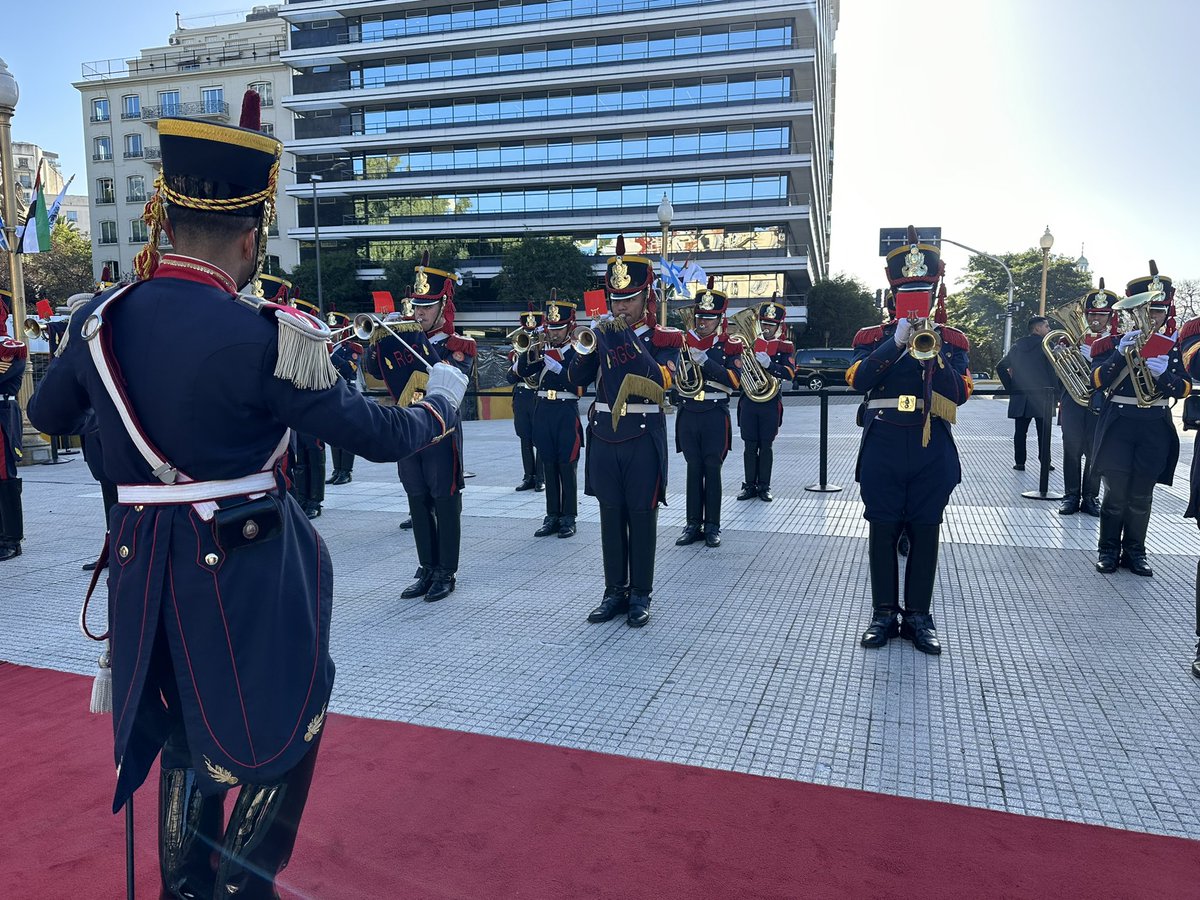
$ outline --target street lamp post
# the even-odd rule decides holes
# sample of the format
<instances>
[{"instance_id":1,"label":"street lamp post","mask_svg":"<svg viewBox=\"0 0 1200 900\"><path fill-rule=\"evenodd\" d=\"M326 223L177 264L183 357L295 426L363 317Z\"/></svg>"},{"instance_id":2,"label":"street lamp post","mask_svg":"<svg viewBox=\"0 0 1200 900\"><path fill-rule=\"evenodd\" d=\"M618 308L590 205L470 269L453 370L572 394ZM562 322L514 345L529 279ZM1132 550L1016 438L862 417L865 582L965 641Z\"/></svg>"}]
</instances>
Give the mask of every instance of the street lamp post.
<instances>
[{"instance_id":1,"label":"street lamp post","mask_svg":"<svg viewBox=\"0 0 1200 900\"><path fill-rule=\"evenodd\" d=\"M1042 266L1041 287L1039 307L1039 315L1044 317L1046 305L1048 262L1049 252L1053 245L1054 239L1047 225L1045 232L1039 240L1039 245L1042 251Z\"/></svg>"},{"instance_id":2,"label":"street lamp post","mask_svg":"<svg viewBox=\"0 0 1200 900\"><path fill-rule=\"evenodd\" d=\"M665 278L666 274L666 266L669 256L669 227L673 217L673 207L665 191L657 209L658 218L663 230L661 251L660 256L663 270L660 276L660 282L662 289L662 299L664 304L666 303L667 285ZM664 309L664 322L666 321Z\"/></svg>"},{"instance_id":3,"label":"street lamp post","mask_svg":"<svg viewBox=\"0 0 1200 900\"><path fill-rule=\"evenodd\" d=\"M1005 326L1003 344L1003 353L1007 354L1011 346L1012 330L1012 321L1015 310L1014 303L1014 283L1011 271L1007 265L1002 259L953 240L943 237L940 240L966 250L976 255L982 256L995 262L1003 268L1008 281L1008 299L1005 316Z\"/></svg>"},{"instance_id":4,"label":"street lamp post","mask_svg":"<svg viewBox=\"0 0 1200 900\"><path fill-rule=\"evenodd\" d=\"M11 122L19 96L19 87L4 61L0 58L0 178L3 182L2 199L5 238L7 242L13 304L13 335L16 340L30 343L24 328L26 316L22 258L17 252L17 213L11 142ZM49 447L29 422L25 411L33 391L32 365L27 365L18 395L18 406L22 410L24 463L42 462L49 458Z\"/></svg>"},{"instance_id":5,"label":"street lamp post","mask_svg":"<svg viewBox=\"0 0 1200 900\"><path fill-rule=\"evenodd\" d=\"M321 247L319 229L319 219L317 193L317 184L323 181L322 175L310 174L309 178L312 188L313 219L316 267L317 271L317 302L321 320L325 321L325 309L323 303L321 259Z\"/></svg>"}]
</instances>

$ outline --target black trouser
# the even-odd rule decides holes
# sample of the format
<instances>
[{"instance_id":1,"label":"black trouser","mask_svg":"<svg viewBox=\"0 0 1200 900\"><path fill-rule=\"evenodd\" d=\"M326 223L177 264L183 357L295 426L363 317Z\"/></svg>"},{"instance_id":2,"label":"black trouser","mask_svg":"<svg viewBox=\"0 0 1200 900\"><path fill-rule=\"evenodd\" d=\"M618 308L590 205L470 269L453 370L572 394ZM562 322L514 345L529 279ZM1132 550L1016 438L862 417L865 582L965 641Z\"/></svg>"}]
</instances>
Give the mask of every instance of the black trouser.
<instances>
[{"instance_id":1,"label":"black trouser","mask_svg":"<svg viewBox=\"0 0 1200 900\"><path fill-rule=\"evenodd\" d=\"M1064 492L1069 496L1095 498L1099 496L1100 478L1092 463L1096 416L1086 409L1079 413L1073 410L1069 412L1064 408L1062 423ZM1078 421L1080 415L1090 417L1082 422Z\"/></svg>"},{"instance_id":2,"label":"black trouser","mask_svg":"<svg viewBox=\"0 0 1200 900\"><path fill-rule=\"evenodd\" d=\"M904 595L904 612L911 614L930 614L939 550L940 525L918 525L910 523L870 521L868 545L873 607L876 613L895 614L900 611L899 582L899 569L897 544L902 532L908 532L910 545L905 572Z\"/></svg>"},{"instance_id":3,"label":"black trouser","mask_svg":"<svg viewBox=\"0 0 1200 900\"><path fill-rule=\"evenodd\" d=\"M541 460L545 486L546 506L547 516L555 518L569 518L573 520L577 517L578 502L577 495L577 462L556 463L544 456Z\"/></svg>"},{"instance_id":4,"label":"black trouser","mask_svg":"<svg viewBox=\"0 0 1200 900\"><path fill-rule=\"evenodd\" d=\"M764 488L769 488L771 483L773 464L773 442L744 441L744 459L745 483L750 486L760 486Z\"/></svg>"},{"instance_id":5,"label":"black trouser","mask_svg":"<svg viewBox=\"0 0 1200 900\"><path fill-rule=\"evenodd\" d=\"M1105 491L1101 509L1098 550L1101 555L1116 555L1118 551L1129 558L1142 558L1146 556L1145 541L1147 535L1156 478L1152 475L1111 472L1103 477Z\"/></svg>"},{"instance_id":6,"label":"black trouser","mask_svg":"<svg viewBox=\"0 0 1200 900\"><path fill-rule=\"evenodd\" d=\"M1041 450L1046 418L1039 416L1032 417L1026 416L1015 418L1014 451L1014 464L1019 465L1024 465L1027 458L1027 435L1031 419L1035 423L1038 445L1038 457L1041 461Z\"/></svg>"},{"instance_id":7,"label":"black trouser","mask_svg":"<svg viewBox=\"0 0 1200 900\"><path fill-rule=\"evenodd\" d=\"M348 450L337 447L331 447L332 466L334 471L340 471L350 473L353 469L355 459L355 455Z\"/></svg>"},{"instance_id":8,"label":"black trouser","mask_svg":"<svg viewBox=\"0 0 1200 900\"><path fill-rule=\"evenodd\" d=\"M23 539L22 478L6 478L0 480L0 549L7 547L17 547Z\"/></svg>"},{"instance_id":9,"label":"black trouser","mask_svg":"<svg viewBox=\"0 0 1200 900\"><path fill-rule=\"evenodd\" d=\"M647 510L631 510L626 506L611 506L600 504L602 554L606 585L605 593L627 589L633 597L649 598L653 588L658 507Z\"/></svg>"},{"instance_id":10,"label":"black trouser","mask_svg":"<svg viewBox=\"0 0 1200 900\"><path fill-rule=\"evenodd\" d=\"M439 570L447 576L457 573L460 558L462 493L456 493L451 496L435 498L428 494L408 495L410 515L413 523L413 533L419 564L428 573L433 574Z\"/></svg>"}]
</instances>

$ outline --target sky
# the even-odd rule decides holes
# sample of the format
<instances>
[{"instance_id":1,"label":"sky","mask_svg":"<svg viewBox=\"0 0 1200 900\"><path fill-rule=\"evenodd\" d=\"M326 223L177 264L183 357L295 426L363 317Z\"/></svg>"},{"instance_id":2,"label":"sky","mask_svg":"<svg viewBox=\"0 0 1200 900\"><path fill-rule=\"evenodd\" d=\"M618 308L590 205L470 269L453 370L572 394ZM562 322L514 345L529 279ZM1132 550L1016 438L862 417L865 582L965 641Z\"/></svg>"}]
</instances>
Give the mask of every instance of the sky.
<instances>
[{"instance_id":1,"label":"sky","mask_svg":"<svg viewBox=\"0 0 1200 900\"><path fill-rule=\"evenodd\" d=\"M836 42L837 72L830 272L854 275L873 289L883 284L877 237L879 227L940 226L946 237L993 254L1033 248L1048 225L1055 239L1052 253L1078 257L1082 246L1095 274L1117 289L1146 271L1149 258L1174 279L1200 278L1200 114L1200 67L1193 63L1200 31L1200 4L1184 0L935 0L843 0ZM60 0L52 45L12 31L0 38L0 53L21 86L12 136L60 153L64 175L78 174L73 193L85 185L82 101L70 82L79 80L82 62L136 54L141 48L162 45L175 26L174 9L162 3L145 4L142 15L100 16L93 1ZM178 0L185 24L211 25L210 16L246 11L230 0ZM946 245L944 256L951 285L965 269L968 253Z\"/></svg>"}]
</instances>

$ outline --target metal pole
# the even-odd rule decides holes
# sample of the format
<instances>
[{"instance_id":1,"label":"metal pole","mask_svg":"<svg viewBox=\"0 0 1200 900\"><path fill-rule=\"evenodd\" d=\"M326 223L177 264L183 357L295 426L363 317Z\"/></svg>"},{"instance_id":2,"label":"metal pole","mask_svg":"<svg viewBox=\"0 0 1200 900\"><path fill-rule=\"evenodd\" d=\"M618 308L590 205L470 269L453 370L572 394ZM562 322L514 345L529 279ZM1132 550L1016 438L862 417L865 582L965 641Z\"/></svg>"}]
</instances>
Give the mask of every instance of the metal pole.
<instances>
[{"instance_id":1,"label":"metal pole","mask_svg":"<svg viewBox=\"0 0 1200 900\"><path fill-rule=\"evenodd\" d=\"M313 215L315 251L317 275L318 306L321 320L325 321L325 310L323 302L321 259L321 247L319 229L319 217L317 195L317 182L322 179L310 175L310 180L313 190Z\"/></svg>"},{"instance_id":2,"label":"metal pole","mask_svg":"<svg viewBox=\"0 0 1200 900\"><path fill-rule=\"evenodd\" d=\"M1039 308L1039 315L1044 317L1045 313L1047 286L1047 281L1048 259L1049 249L1042 247L1043 259Z\"/></svg>"},{"instance_id":3,"label":"metal pole","mask_svg":"<svg viewBox=\"0 0 1200 900\"><path fill-rule=\"evenodd\" d=\"M820 424L819 483L811 484L804 489L809 492L818 492L825 493L838 492L842 490L841 486L828 484L828 393L823 389L819 392L820 404Z\"/></svg>"},{"instance_id":4,"label":"metal pole","mask_svg":"<svg viewBox=\"0 0 1200 900\"><path fill-rule=\"evenodd\" d=\"M1003 260L993 255L978 250L956 241L943 237L940 242L948 243L966 250L976 255L982 256L995 262L1004 269L1008 282L1008 305L1006 311L1003 353L1007 354L1011 346L1014 286L1011 270Z\"/></svg>"}]
</instances>

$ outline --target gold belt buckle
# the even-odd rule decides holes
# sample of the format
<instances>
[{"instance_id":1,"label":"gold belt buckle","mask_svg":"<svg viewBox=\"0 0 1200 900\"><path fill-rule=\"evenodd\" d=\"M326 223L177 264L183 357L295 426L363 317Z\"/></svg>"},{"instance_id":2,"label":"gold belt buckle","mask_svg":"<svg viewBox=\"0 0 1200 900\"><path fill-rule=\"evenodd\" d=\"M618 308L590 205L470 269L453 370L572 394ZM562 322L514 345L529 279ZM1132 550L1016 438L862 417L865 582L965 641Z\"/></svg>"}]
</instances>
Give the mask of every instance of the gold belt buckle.
<instances>
[{"instance_id":1,"label":"gold belt buckle","mask_svg":"<svg viewBox=\"0 0 1200 900\"><path fill-rule=\"evenodd\" d=\"M619 413L619 417L625 417L628 412L628 403L624 402L621 406Z\"/></svg>"},{"instance_id":2,"label":"gold belt buckle","mask_svg":"<svg viewBox=\"0 0 1200 900\"><path fill-rule=\"evenodd\" d=\"M423 400L425 396L425 392L421 391L414 390L412 397L410 401L410 405L414 405L418 403Z\"/></svg>"},{"instance_id":3,"label":"gold belt buckle","mask_svg":"<svg viewBox=\"0 0 1200 900\"><path fill-rule=\"evenodd\" d=\"M912 412L917 410L917 399L915 395L901 395L898 399L897 409L902 412Z\"/></svg>"},{"instance_id":4,"label":"gold belt buckle","mask_svg":"<svg viewBox=\"0 0 1200 900\"><path fill-rule=\"evenodd\" d=\"M557 400L557 390L547 390L546 393L546 399L551 400Z\"/></svg>"},{"instance_id":5,"label":"gold belt buckle","mask_svg":"<svg viewBox=\"0 0 1200 900\"><path fill-rule=\"evenodd\" d=\"M700 401L705 400L705 392L702 390L696 395L695 400Z\"/></svg>"}]
</instances>

